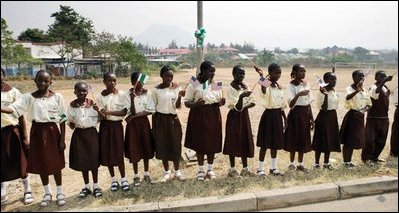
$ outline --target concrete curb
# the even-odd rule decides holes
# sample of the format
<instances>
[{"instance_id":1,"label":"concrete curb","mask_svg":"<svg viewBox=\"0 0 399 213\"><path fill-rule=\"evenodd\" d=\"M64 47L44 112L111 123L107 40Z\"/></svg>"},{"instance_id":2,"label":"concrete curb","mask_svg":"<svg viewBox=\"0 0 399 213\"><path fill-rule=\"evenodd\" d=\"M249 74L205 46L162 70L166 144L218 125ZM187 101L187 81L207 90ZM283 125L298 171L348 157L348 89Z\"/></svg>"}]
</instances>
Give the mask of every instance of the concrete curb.
<instances>
[{"instance_id":1,"label":"concrete curb","mask_svg":"<svg viewBox=\"0 0 399 213\"><path fill-rule=\"evenodd\" d=\"M125 212L129 211L184 211L188 212L199 211L203 212L216 211L251 211L272 209L297 205L342 199L353 197L369 195L389 192L398 191L398 177L393 177L384 176L380 177L373 177L347 181L340 181L333 183L305 186L294 187L274 190L223 196L217 196L169 202L157 202L119 207L112 207L76 209L71 209L67 211L101 212L108 211L114 212L119 211Z\"/></svg>"}]
</instances>

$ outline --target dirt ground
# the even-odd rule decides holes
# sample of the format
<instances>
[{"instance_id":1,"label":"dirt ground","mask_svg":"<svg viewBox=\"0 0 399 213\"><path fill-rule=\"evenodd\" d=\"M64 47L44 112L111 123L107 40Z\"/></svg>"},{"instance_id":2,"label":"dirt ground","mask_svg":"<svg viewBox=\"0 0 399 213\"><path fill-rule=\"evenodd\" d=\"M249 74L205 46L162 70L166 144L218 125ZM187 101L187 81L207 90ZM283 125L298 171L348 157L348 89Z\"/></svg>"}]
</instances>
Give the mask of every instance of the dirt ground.
<instances>
[{"instance_id":1,"label":"dirt ground","mask_svg":"<svg viewBox=\"0 0 399 213\"><path fill-rule=\"evenodd\" d=\"M87 207L95 207L101 205L114 205L105 198L96 200L91 199L89 203L82 203L77 197L83 185L83 179L81 173L70 169L68 164L69 150L69 146L72 130L67 127L66 134L67 149L65 151L66 167L62 170L63 178L63 187L67 200L67 205L59 209L53 201L48 208L41 208L39 204L44 193L41 184L39 176L31 174L30 177L34 199L34 203L25 207L21 201L23 194L22 184L19 180L9 181L8 192L8 200L6 204L2 204L1 211L42 211L65 210L84 204ZM336 68L337 82L336 91L338 91L340 99L340 106L338 110L338 116L340 124L347 110L343 107L344 97L344 88L352 83L352 79L351 74L354 69L340 69ZM64 97L66 106L75 98L73 91L73 82L64 87L63 83L55 81L54 86L55 91L61 93ZM229 84L232 80L231 68L217 68L216 73L215 80L223 82L223 86L224 94L227 94L227 89ZM255 139L260 118L263 112L264 108L259 104L249 110L253 134ZM214 166L219 178L224 178L229 167L228 158L218 153ZM161 180L163 171L162 165L159 160L154 159L150 161L150 173L154 181ZM99 184L103 191L109 191L109 188L111 180L108 171L105 167L100 167L99 172ZM183 87L187 84L190 77L195 74L195 70L186 70L179 72L175 72L174 81L180 83ZM253 68L248 66L244 82L252 89L257 81L258 75ZM315 74L322 77L324 72L330 71L329 68L319 69L307 68L306 80L312 84L315 82ZM288 164L288 154L281 150L278 157L279 159L278 165L281 171L286 171ZM188 179L193 179L196 177L197 167L185 165L182 169L183 175ZM183 144L187 120L189 110L183 105L179 115L183 130ZM282 68L282 76L278 83L286 88L290 80L290 74L291 68ZM117 88L125 90L130 89L129 78L118 79ZM129 183L132 183L133 175L132 165L125 159L126 172ZM160 75L153 75L145 87L149 89L161 81ZM305 167L309 168L313 165L314 152L305 154ZM100 92L105 87L100 80L90 82L93 86L96 93ZM250 167L254 170L257 166L259 149L255 149L255 158L249 160ZM221 107L223 124L223 136L228 109L227 107ZM397 75L387 85L392 91L398 87ZM388 156L390 146L389 143L390 131L389 133L387 143L382 154L383 159ZM365 83L365 88L368 88L374 81L374 71L368 77ZM342 161L341 153L332 154L331 158L335 158L337 167ZM50 181L53 196L53 200L55 200L56 189L54 180L51 176ZM390 126L393 119L394 106L391 104L389 112ZM260 85L257 85L254 91L255 99L259 100ZM269 169L270 155L268 150L266 157L265 170ZM355 151L353 160L360 163L360 151ZM312 102L313 117L316 118L318 111ZM240 160L236 163L236 167L240 171L242 167ZM318 88L314 85L311 90L314 95L317 92ZM142 177L142 164L140 161L139 168L139 173ZM397 70L387 70L387 74L393 74ZM33 81L25 81L24 83L33 85ZM190 150L183 148L183 155ZM119 172L116 173L119 179ZM13 81L8 82L13 85ZM285 113L288 114L288 108ZM264 68L265 73L268 71ZM93 98L90 94L88 97Z\"/></svg>"}]
</instances>

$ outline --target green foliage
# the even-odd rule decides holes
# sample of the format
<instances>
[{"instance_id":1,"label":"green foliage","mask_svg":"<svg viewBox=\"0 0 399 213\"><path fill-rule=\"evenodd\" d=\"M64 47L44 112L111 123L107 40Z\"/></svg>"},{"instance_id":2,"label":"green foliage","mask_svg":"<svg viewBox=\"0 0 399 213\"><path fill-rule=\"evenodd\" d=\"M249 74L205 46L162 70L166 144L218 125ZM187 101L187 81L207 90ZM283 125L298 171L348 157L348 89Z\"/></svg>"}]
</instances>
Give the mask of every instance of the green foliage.
<instances>
[{"instance_id":1,"label":"green foliage","mask_svg":"<svg viewBox=\"0 0 399 213\"><path fill-rule=\"evenodd\" d=\"M265 66L271 63L275 60L275 56L274 56L273 52L265 49L263 49L258 55L255 59L256 63L261 66Z\"/></svg>"},{"instance_id":2,"label":"green foliage","mask_svg":"<svg viewBox=\"0 0 399 213\"><path fill-rule=\"evenodd\" d=\"M44 31L37 28L32 28L34 29L29 28L28 29L20 33L19 37L18 35L18 40L23 41L40 42L42 43L50 41L49 40L47 35Z\"/></svg>"}]
</instances>

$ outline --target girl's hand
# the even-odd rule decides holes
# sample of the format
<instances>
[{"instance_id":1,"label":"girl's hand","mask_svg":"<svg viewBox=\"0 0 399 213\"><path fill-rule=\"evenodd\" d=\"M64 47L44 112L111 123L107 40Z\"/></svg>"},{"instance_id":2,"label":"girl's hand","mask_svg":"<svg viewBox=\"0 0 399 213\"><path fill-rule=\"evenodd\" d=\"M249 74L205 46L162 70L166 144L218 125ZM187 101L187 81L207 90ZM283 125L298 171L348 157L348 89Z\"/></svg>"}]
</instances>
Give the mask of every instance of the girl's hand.
<instances>
[{"instance_id":1,"label":"girl's hand","mask_svg":"<svg viewBox=\"0 0 399 213\"><path fill-rule=\"evenodd\" d=\"M328 94L327 90L323 87L319 87L321 88L319 89L321 93L326 94Z\"/></svg>"},{"instance_id":2,"label":"girl's hand","mask_svg":"<svg viewBox=\"0 0 399 213\"><path fill-rule=\"evenodd\" d=\"M71 129L74 129L76 127L75 123L71 122L69 122L68 125Z\"/></svg>"},{"instance_id":3,"label":"girl's hand","mask_svg":"<svg viewBox=\"0 0 399 213\"><path fill-rule=\"evenodd\" d=\"M226 98L221 98L219 104L221 106L225 105L226 100L224 99Z\"/></svg>"},{"instance_id":4,"label":"girl's hand","mask_svg":"<svg viewBox=\"0 0 399 213\"><path fill-rule=\"evenodd\" d=\"M25 154L28 154L30 146L30 145L29 141L27 137L24 137L22 140L24 147L25 152L28 152Z\"/></svg>"},{"instance_id":5,"label":"girl's hand","mask_svg":"<svg viewBox=\"0 0 399 213\"><path fill-rule=\"evenodd\" d=\"M260 68L254 65L254 67L257 73L261 76L263 76L263 70Z\"/></svg>"},{"instance_id":6,"label":"girl's hand","mask_svg":"<svg viewBox=\"0 0 399 213\"><path fill-rule=\"evenodd\" d=\"M63 152L65 150L66 146L65 141L65 137L61 137L58 144L58 150L59 152Z\"/></svg>"},{"instance_id":7,"label":"girl's hand","mask_svg":"<svg viewBox=\"0 0 399 213\"><path fill-rule=\"evenodd\" d=\"M180 92L179 90L178 96L180 97L184 97L186 92L185 90L181 90Z\"/></svg>"},{"instance_id":8,"label":"girl's hand","mask_svg":"<svg viewBox=\"0 0 399 213\"><path fill-rule=\"evenodd\" d=\"M104 115L107 115L107 109L104 108L99 111Z\"/></svg>"},{"instance_id":9,"label":"girl's hand","mask_svg":"<svg viewBox=\"0 0 399 213\"><path fill-rule=\"evenodd\" d=\"M197 107L205 105L205 99L204 101L201 97L200 100L199 98L197 102L195 102Z\"/></svg>"},{"instance_id":10,"label":"girl's hand","mask_svg":"<svg viewBox=\"0 0 399 213\"><path fill-rule=\"evenodd\" d=\"M296 95L300 96L304 96L308 95L310 91L308 90L303 90L301 91Z\"/></svg>"},{"instance_id":11,"label":"girl's hand","mask_svg":"<svg viewBox=\"0 0 399 213\"><path fill-rule=\"evenodd\" d=\"M310 128L312 131L315 127L315 123L314 120L311 120L310 124Z\"/></svg>"},{"instance_id":12,"label":"girl's hand","mask_svg":"<svg viewBox=\"0 0 399 213\"><path fill-rule=\"evenodd\" d=\"M99 108L97 104L95 102L93 105L93 109L98 112L99 110Z\"/></svg>"},{"instance_id":13,"label":"girl's hand","mask_svg":"<svg viewBox=\"0 0 399 213\"><path fill-rule=\"evenodd\" d=\"M240 98L246 97L250 96L252 92L250 91L244 91L244 92L240 94Z\"/></svg>"},{"instance_id":14,"label":"girl's hand","mask_svg":"<svg viewBox=\"0 0 399 213\"><path fill-rule=\"evenodd\" d=\"M356 86L358 91L363 91L363 86L364 78L358 82Z\"/></svg>"}]
</instances>

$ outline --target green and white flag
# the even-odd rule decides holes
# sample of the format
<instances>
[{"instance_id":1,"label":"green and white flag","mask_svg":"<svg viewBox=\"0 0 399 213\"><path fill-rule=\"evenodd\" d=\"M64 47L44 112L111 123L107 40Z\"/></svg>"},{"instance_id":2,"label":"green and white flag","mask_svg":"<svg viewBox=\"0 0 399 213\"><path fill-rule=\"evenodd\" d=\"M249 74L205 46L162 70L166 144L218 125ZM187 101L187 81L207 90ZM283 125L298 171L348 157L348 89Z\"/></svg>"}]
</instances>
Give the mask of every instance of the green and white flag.
<instances>
[{"instance_id":1,"label":"green and white flag","mask_svg":"<svg viewBox=\"0 0 399 213\"><path fill-rule=\"evenodd\" d=\"M205 90L208 86L209 83L208 80L207 81L203 83L203 90Z\"/></svg>"},{"instance_id":2,"label":"green and white flag","mask_svg":"<svg viewBox=\"0 0 399 213\"><path fill-rule=\"evenodd\" d=\"M149 76L142 73L141 72L138 78L138 81L140 81L140 83L144 85L148 80L149 78Z\"/></svg>"}]
</instances>

